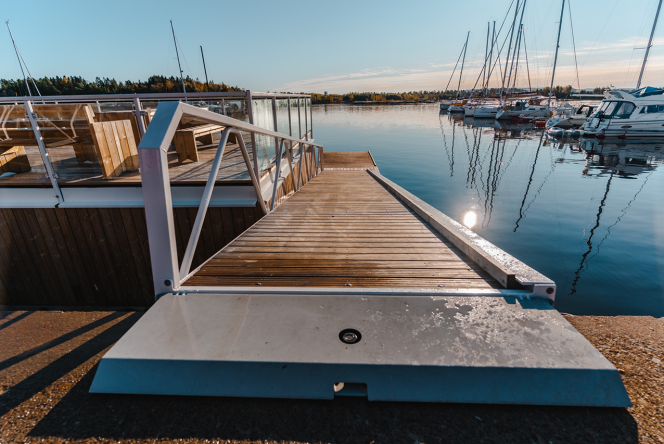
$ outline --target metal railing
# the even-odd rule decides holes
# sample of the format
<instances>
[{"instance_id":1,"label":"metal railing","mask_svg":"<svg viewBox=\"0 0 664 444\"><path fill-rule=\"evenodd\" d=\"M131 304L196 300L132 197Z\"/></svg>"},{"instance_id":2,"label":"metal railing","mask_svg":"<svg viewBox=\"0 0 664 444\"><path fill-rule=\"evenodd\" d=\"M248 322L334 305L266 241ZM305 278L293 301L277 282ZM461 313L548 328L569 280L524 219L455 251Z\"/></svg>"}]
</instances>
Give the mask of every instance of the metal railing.
<instances>
[{"instance_id":1,"label":"metal railing","mask_svg":"<svg viewBox=\"0 0 664 444\"><path fill-rule=\"evenodd\" d=\"M283 156L287 160L294 191L299 190L305 162L310 162L306 179L310 180L322 170L323 147L312 140L301 139L218 114L180 102L161 102L138 148L141 170L144 200L154 284L156 294L177 291L185 280L197 271L190 271L191 265L229 135L235 133L256 194L258 203L265 214L274 209L278 188L280 184ZM178 265L170 184L168 169L167 151L180 121L184 117L194 118L201 121L226 127L223 131L186 249L182 263ZM271 198L270 209L266 206L260 180L260 172L255 162L252 168L248 152L240 131L249 132L252 136L261 135L274 138L277 150L274 180L269 194ZM298 158L292 154L295 144L299 146ZM297 183L293 163L299 163ZM257 155L255 144L252 148L255 161ZM308 151L311 155L307 161Z\"/></svg>"},{"instance_id":2,"label":"metal railing","mask_svg":"<svg viewBox=\"0 0 664 444\"><path fill-rule=\"evenodd\" d=\"M255 93L248 90L239 92L187 93L130 94L38 96L0 97L0 111L4 106L21 105L25 108L25 117L30 123L46 172L46 176L50 182L58 205L64 203L64 198L57 181L58 177L51 162L46 144L41 134L37 115L33 109L33 105L48 105L84 103L97 105L97 111L101 110L100 103L110 103L114 102L130 104L137 119L138 129L142 138L145 134L147 129L144 120L139 116L146 116L146 111L143 106L143 102L163 102L182 101L194 103L201 103L207 101L220 101L225 116L226 111L226 100L246 100L246 108L241 111L247 114L249 124L255 125L254 107L253 100L271 100L273 117L274 133L278 131L277 110L276 100L287 100L288 106L288 113L289 137L292 137L293 109L291 99L297 99L298 135L302 137L302 127L304 122L304 136L308 139L309 135L313 136L312 127L312 117L311 96L303 94L277 93ZM254 171L259 176L258 153L254 152ZM256 137L257 131L251 131L251 138L254 151L257 145ZM305 102L304 106L305 111L302 117L301 104L302 98ZM0 124L4 129L4 114L3 114ZM275 143L275 152L277 147Z\"/></svg>"}]
</instances>

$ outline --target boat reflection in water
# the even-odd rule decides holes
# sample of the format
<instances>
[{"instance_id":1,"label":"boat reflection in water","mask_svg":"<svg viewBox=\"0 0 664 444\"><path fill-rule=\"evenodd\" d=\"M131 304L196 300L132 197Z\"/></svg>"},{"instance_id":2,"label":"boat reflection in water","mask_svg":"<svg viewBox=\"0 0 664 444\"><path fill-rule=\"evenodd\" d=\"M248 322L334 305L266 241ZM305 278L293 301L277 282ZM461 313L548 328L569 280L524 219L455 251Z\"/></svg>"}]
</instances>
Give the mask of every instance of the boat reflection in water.
<instances>
[{"instance_id":1,"label":"boat reflection in water","mask_svg":"<svg viewBox=\"0 0 664 444\"><path fill-rule=\"evenodd\" d=\"M557 245L546 252L549 260L543 260L543 269L550 268L559 286L559 294L587 298L590 292L599 299L610 287L626 289L622 273L635 275L646 272L635 269L637 261L651 274L658 269L656 260L646 258L661 253L661 247L651 246L635 223L642 224L650 230L658 212L653 210L652 198L658 193L651 187L662 182L661 173L649 179L664 164L664 143L628 143L620 141L611 143L594 139L565 139L553 137L531 124L511 123L489 119L457 118L441 115L441 129L449 165L457 170L453 173L457 194L462 176L467 190L464 204L456 214L465 225L484 236L515 245L515 250L530 242L534 261L542 260L542 254L534 254L541 244ZM642 278L641 291L662 291L657 279L648 281ZM564 310L566 300L562 295L557 304ZM521 239L510 239L509 232ZM519 251L528 257L529 251Z\"/></svg>"}]
</instances>

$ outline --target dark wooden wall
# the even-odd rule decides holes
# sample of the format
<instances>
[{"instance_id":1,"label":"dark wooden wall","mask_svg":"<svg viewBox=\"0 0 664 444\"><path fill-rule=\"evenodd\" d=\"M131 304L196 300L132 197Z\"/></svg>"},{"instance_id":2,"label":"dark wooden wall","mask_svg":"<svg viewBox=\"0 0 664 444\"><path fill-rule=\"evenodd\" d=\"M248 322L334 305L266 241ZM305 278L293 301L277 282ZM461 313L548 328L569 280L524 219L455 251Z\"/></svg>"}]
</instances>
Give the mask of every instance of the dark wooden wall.
<instances>
[{"instance_id":1,"label":"dark wooden wall","mask_svg":"<svg viewBox=\"0 0 664 444\"><path fill-rule=\"evenodd\" d=\"M0 209L0 305L75 306L150 306L154 301L150 256L144 208L108 208L50 209L29 208L25 209ZM263 216L260 207L252 208L208 208L192 266L193 270ZM177 250L181 262L198 208L175 208L174 214Z\"/></svg>"}]
</instances>

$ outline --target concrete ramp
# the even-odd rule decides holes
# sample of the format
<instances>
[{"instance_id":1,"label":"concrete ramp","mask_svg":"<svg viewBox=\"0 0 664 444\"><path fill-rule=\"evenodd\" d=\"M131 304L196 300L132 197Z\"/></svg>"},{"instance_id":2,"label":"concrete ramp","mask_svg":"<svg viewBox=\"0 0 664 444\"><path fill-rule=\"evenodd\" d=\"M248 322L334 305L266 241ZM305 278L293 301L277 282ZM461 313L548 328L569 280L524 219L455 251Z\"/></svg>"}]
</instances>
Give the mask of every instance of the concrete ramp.
<instances>
[{"instance_id":1,"label":"concrete ramp","mask_svg":"<svg viewBox=\"0 0 664 444\"><path fill-rule=\"evenodd\" d=\"M236 293L230 292L163 296L100 361L90 392L107 393L327 399L345 395L366 396L369 400L622 407L631 405L618 371L544 299L491 296L385 295L360 292L337 294L278 292Z\"/></svg>"}]
</instances>

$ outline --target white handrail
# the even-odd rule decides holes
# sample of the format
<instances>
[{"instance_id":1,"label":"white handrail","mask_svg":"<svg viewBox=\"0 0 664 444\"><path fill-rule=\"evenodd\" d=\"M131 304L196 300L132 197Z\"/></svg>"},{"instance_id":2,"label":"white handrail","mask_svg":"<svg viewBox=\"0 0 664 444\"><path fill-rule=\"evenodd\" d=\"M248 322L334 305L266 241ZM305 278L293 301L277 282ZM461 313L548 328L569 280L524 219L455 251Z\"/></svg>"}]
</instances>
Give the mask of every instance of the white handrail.
<instances>
[{"instance_id":1,"label":"white handrail","mask_svg":"<svg viewBox=\"0 0 664 444\"><path fill-rule=\"evenodd\" d=\"M178 101L182 99L187 100L214 100L215 98L224 99L246 99L250 94L253 99L262 99L273 98L277 99L300 98L310 98L310 95L304 94L273 93L253 92L248 90L237 92L217 92L195 93L151 93L129 94L108 94L86 95L67 95L39 96L38 101L42 103L47 102L94 102L98 101L105 102L133 102L136 98L149 101L158 100ZM34 101L34 97L26 96L15 96L11 97L0 97L0 104L6 103L7 104L22 103L30 100Z\"/></svg>"}]
</instances>

